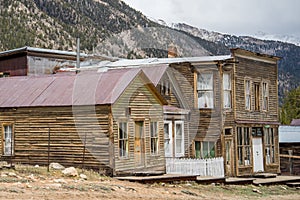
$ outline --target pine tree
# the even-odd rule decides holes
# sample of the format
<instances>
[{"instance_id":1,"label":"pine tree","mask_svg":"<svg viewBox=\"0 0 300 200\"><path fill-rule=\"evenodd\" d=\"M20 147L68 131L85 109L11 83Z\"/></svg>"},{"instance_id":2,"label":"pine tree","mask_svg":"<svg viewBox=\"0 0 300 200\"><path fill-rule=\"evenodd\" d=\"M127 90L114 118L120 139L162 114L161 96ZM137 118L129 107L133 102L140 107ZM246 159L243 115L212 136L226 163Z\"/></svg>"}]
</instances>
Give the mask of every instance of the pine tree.
<instances>
[{"instance_id":1,"label":"pine tree","mask_svg":"<svg viewBox=\"0 0 300 200\"><path fill-rule=\"evenodd\" d=\"M300 117L300 85L299 87L295 89L288 92L284 100L281 110L280 120L282 124L286 124L286 125L291 123L292 119L299 119Z\"/></svg>"}]
</instances>

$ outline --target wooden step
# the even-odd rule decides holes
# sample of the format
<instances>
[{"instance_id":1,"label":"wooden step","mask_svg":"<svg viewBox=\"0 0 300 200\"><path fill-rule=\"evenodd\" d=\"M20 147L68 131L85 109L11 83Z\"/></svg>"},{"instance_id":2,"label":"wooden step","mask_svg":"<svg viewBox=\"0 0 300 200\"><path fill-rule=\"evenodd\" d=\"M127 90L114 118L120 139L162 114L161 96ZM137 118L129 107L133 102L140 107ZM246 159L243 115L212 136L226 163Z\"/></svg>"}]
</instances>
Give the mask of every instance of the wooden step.
<instances>
[{"instance_id":1,"label":"wooden step","mask_svg":"<svg viewBox=\"0 0 300 200\"><path fill-rule=\"evenodd\" d=\"M277 174L267 173L256 173L258 174L254 174L253 177L258 178L276 178L277 176Z\"/></svg>"},{"instance_id":2,"label":"wooden step","mask_svg":"<svg viewBox=\"0 0 300 200\"><path fill-rule=\"evenodd\" d=\"M289 182L291 183L286 183L287 186L292 187L300 187L300 182Z\"/></svg>"}]
</instances>

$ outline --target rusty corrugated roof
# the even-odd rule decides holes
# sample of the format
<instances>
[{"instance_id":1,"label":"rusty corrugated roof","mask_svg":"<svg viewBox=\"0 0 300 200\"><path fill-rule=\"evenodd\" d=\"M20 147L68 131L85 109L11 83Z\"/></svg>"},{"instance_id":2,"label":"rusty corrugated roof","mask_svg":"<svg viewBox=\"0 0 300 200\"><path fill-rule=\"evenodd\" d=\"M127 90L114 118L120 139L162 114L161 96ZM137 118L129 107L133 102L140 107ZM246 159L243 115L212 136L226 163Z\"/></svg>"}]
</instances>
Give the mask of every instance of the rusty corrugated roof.
<instances>
[{"instance_id":1,"label":"rusty corrugated roof","mask_svg":"<svg viewBox=\"0 0 300 200\"><path fill-rule=\"evenodd\" d=\"M0 98L0 107L21 107L44 106L59 106L82 105L90 105L113 104L118 98L130 83L141 71L141 69L116 69L105 72L97 73L96 71L69 75L34 76L2 78L0 80L0 89L1 93Z\"/></svg>"}]
</instances>

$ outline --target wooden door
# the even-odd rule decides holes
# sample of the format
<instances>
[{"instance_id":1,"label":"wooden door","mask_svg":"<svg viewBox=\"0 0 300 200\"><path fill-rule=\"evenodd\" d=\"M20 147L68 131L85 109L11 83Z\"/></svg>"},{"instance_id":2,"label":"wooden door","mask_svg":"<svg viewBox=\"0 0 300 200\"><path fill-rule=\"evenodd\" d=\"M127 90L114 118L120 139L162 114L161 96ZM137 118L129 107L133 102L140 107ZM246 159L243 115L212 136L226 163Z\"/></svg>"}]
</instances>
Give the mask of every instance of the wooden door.
<instances>
[{"instance_id":1,"label":"wooden door","mask_svg":"<svg viewBox=\"0 0 300 200\"><path fill-rule=\"evenodd\" d=\"M225 168L226 176L233 176L233 148L232 150L233 146L232 139L225 139L225 145L226 153L225 162L226 170Z\"/></svg>"},{"instance_id":2,"label":"wooden door","mask_svg":"<svg viewBox=\"0 0 300 200\"><path fill-rule=\"evenodd\" d=\"M145 154L144 137L144 122L142 121L136 121L135 124L135 146L134 150L135 164L137 166L144 166Z\"/></svg>"},{"instance_id":3,"label":"wooden door","mask_svg":"<svg viewBox=\"0 0 300 200\"><path fill-rule=\"evenodd\" d=\"M263 155L262 138L260 137L256 137L252 139L253 151L253 172L263 172L264 170Z\"/></svg>"}]
</instances>

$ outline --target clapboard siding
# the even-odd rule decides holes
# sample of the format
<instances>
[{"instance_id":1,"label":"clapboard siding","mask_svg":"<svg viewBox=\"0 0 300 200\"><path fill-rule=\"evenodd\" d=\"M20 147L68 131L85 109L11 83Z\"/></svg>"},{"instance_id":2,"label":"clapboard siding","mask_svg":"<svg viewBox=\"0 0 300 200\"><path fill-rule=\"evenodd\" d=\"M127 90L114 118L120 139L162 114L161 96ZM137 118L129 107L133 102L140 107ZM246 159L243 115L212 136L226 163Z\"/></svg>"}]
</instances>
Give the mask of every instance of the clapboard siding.
<instances>
[{"instance_id":1,"label":"clapboard siding","mask_svg":"<svg viewBox=\"0 0 300 200\"><path fill-rule=\"evenodd\" d=\"M244 58L237 57L238 63L236 71L235 69L236 94L236 120L244 120L267 121L278 121L278 105L277 82L277 65L258 61ZM269 87L269 107L268 111L262 111L262 82L267 82ZM249 111L245 110L245 77L252 82L251 94L251 110ZM260 110L255 112L254 103L254 90L253 83L260 83Z\"/></svg>"},{"instance_id":2,"label":"clapboard siding","mask_svg":"<svg viewBox=\"0 0 300 200\"><path fill-rule=\"evenodd\" d=\"M157 98L153 95L151 95L152 91L147 87L142 87L143 82L140 78L136 78L132 83L130 87L125 90L125 91L113 106L112 108L113 120L114 145L115 159L115 174L141 173L165 173L164 146L163 117L163 107ZM135 121L143 121L144 125L144 143L145 161L143 165L137 165L135 159L134 145L135 139ZM118 123L121 122L128 122L128 139L129 149L128 156L124 158L119 158ZM150 149L150 121L158 122L159 148L157 155L152 155ZM126 116L126 109L130 107L130 115Z\"/></svg>"}]
</instances>

